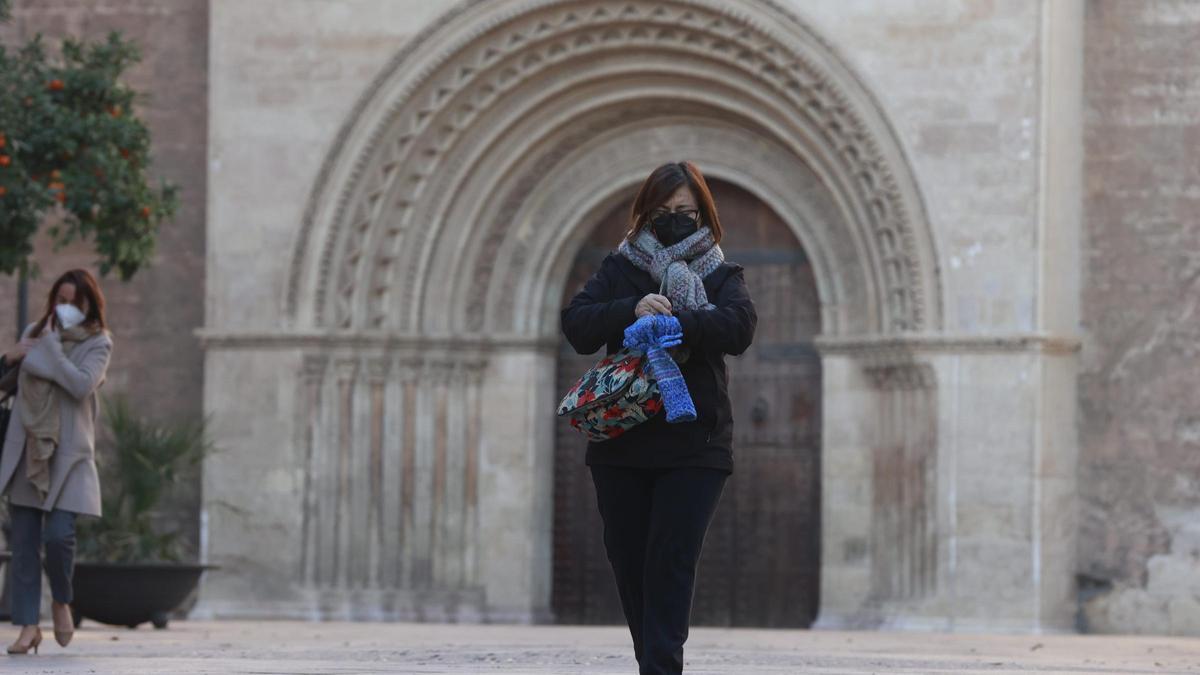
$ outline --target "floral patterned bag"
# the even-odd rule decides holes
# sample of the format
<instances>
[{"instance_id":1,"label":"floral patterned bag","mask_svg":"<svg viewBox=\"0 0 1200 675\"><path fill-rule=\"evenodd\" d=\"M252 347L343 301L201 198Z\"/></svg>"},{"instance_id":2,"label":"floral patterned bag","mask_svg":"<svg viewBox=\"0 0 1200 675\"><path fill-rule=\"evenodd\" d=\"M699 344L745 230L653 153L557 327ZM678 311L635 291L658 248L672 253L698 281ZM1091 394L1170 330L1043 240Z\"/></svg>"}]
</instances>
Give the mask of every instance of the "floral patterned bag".
<instances>
[{"instance_id":1,"label":"floral patterned bag","mask_svg":"<svg viewBox=\"0 0 1200 675\"><path fill-rule=\"evenodd\" d=\"M569 390L557 409L558 416L568 418L571 426L585 435L589 440L598 442L616 438L635 426L650 419L662 410L662 399L657 384L647 371L648 358L640 351L622 350L599 361Z\"/></svg>"}]
</instances>

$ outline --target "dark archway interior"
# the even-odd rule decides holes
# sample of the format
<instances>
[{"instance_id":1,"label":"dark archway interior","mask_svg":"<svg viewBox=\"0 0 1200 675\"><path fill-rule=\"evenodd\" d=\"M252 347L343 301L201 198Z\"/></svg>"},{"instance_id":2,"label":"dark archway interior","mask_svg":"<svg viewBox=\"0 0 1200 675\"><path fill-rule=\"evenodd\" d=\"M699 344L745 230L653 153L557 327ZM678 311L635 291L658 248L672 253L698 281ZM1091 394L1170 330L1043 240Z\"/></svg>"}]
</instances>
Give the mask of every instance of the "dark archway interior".
<instances>
[{"instance_id":1,"label":"dark archway interior","mask_svg":"<svg viewBox=\"0 0 1200 675\"><path fill-rule=\"evenodd\" d=\"M760 315L755 344L744 356L729 359L735 426L735 467L704 548L693 611L693 625L781 627L810 627L818 610L820 554L821 367L812 339L820 332L820 310L815 277L803 248L779 216L751 193L728 182L709 180L727 234L722 246L728 260L746 266L746 277ZM622 624L623 618L602 540L602 528L589 475L583 461L585 441L562 420L557 422L555 450L553 608L559 623ZM600 220L572 267L563 302L576 292L622 238L633 195ZM563 340L558 361L558 390L564 391L599 358L574 354Z\"/></svg>"}]
</instances>

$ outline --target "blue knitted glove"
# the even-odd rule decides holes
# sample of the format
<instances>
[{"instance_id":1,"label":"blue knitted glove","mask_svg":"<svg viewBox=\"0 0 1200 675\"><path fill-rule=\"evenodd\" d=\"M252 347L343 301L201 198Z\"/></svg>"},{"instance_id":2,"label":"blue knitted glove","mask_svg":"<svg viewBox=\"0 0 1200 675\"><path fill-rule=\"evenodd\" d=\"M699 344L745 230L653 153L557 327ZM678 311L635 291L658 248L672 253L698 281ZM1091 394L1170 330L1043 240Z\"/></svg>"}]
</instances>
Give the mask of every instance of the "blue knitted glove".
<instances>
[{"instance_id":1,"label":"blue knitted glove","mask_svg":"<svg viewBox=\"0 0 1200 675\"><path fill-rule=\"evenodd\" d=\"M646 352L650 373L657 381L669 423L695 421L697 414L693 402L677 363L666 350L681 345L683 336L681 325L676 317L668 315L650 315L642 317L625 329L624 347Z\"/></svg>"}]
</instances>

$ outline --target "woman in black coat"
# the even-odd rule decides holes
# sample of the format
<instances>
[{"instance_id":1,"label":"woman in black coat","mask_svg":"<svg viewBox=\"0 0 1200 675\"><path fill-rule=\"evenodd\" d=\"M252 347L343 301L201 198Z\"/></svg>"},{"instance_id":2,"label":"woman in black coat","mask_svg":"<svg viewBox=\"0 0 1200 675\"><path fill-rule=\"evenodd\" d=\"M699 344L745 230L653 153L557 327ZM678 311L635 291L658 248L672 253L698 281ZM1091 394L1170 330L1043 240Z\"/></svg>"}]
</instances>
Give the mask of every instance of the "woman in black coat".
<instances>
[{"instance_id":1,"label":"woman in black coat","mask_svg":"<svg viewBox=\"0 0 1200 675\"><path fill-rule=\"evenodd\" d=\"M562 330L576 352L589 355L604 347L610 355L622 348L624 329L646 314L668 314L677 318L684 336L678 364L697 411L694 422L668 423L663 413L611 440L589 443L585 461L591 470L604 527L604 539L642 674L681 673L697 567L704 539L728 475L732 472L732 420L724 355L741 355L752 343L757 317L740 266L724 262L719 244L723 232L712 196L699 169L689 161L662 165L645 180L634 202L627 237L561 313Z\"/></svg>"}]
</instances>

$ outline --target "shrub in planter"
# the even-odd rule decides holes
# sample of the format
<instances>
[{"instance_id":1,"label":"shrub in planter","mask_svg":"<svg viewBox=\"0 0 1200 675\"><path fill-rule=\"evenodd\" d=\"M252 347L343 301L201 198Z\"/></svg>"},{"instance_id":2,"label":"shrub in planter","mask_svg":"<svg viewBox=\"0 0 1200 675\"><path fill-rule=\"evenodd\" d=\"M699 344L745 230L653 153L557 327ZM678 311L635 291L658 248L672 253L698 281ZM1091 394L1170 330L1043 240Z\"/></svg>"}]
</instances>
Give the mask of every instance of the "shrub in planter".
<instances>
[{"instance_id":1,"label":"shrub in planter","mask_svg":"<svg viewBox=\"0 0 1200 675\"><path fill-rule=\"evenodd\" d=\"M177 424L156 423L138 416L125 398L118 397L105 404L105 416L112 448L100 466L104 515L98 519L81 519L78 534L78 559L74 577L76 621L88 618L104 623L132 626L148 621L165 628L168 616L193 591L205 566L181 562L189 556L179 532L163 527L156 518L164 496L212 450L204 420Z\"/></svg>"}]
</instances>

